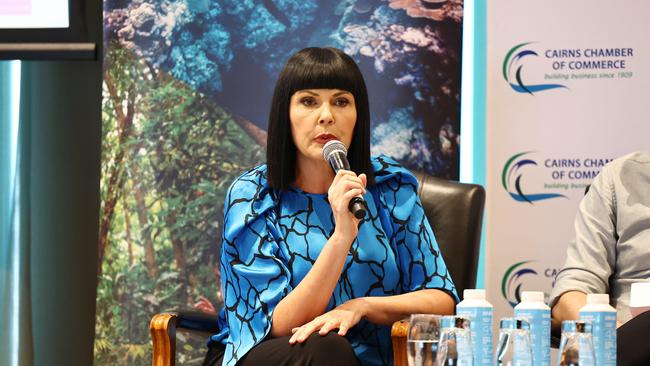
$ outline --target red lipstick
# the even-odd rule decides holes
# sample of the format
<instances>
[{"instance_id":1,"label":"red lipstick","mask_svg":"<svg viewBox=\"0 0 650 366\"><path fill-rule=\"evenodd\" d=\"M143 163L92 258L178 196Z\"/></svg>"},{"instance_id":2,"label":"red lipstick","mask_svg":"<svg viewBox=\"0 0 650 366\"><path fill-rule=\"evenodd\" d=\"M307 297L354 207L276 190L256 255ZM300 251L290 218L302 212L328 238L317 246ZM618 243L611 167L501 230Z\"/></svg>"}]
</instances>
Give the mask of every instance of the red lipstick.
<instances>
[{"instance_id":1,"label":"red lipstick","mask_svg":"<svg viewBox=\"0 0 650 366\"><path fill-rule=\"evenodd\" d=\"M315 142L320 144L324 144L331 140L335 140L339 139L335 135L328 133L324 133L317 135L314 139Z\"/></svg>"}]
</instances>

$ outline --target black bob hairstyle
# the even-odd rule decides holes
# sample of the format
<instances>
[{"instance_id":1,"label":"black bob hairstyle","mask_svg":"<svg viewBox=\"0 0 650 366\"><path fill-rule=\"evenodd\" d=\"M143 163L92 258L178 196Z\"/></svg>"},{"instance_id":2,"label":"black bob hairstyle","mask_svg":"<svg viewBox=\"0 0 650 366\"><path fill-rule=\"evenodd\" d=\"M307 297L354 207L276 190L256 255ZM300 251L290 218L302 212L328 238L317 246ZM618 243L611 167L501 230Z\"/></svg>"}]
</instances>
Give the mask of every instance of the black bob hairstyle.
<instances>
[{"instance_id":1,"label":"black bob hairstyle","mask_svg":"<svg viewBox=\"0 0 650 366\"><path fill-rule=\"evenodd\" d=\"M370 158L370 120L367 90L362 74L353 59L337 48L319 48L313 47L301 50L289 58L279 76L273 94L268 124L267 145L267 172L269 185L275 189L288 189L296 178L296 148L292 138L289 114L290 99L295 92L306 89L338 89L348 91L354 95L357 117L352 140L348 150L348 159L352 171L358 174L365 173L368 179L369 186L374 184L374 176Z\"/></svg>"}]
</instances>

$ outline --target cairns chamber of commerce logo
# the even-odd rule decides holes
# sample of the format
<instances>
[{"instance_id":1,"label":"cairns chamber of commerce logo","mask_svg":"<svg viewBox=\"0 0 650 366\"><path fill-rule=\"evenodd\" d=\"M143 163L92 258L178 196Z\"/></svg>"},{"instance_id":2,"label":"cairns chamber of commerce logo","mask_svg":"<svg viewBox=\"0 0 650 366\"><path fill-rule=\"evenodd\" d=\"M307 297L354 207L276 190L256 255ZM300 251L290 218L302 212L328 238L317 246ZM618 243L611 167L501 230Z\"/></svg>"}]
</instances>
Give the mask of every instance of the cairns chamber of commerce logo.
<instances>
[{"instance_id":1,"label":"cairns chamber of commerce logo","mask_svg":"<svg viewBox=\"0 0 650 366\"><path fill-rule=\"evenodd\" d=\"M503 297L507 300L510 305L514 308L521 300L521 296L523 281L523 277L527 275L530 276L537 276L537 271L530 267L531 261L523 261L514 264L506 271L502 280L501 288Z\"/></svg>"},{"instance_id":2,"label":"cairns chamber of commerce logo","mask_svg":"<svg viewBox=\"0 0 650 366\"><path fill-rule=\"evenodd\" d=\"M502 68L503 76L513 90L519 93L527 93L532 95L537 92L560 88L567 88L565 85L553 83L545 84L533 84L525 82L524 77L524 67L525 61L529 60L535 57L539 56L537 52L529 47L528 46L533 42L528 42L519 44L511 48L504 59Z\"/></svg>"},{"instance_id":3,"label":"cairns chamber of commerce logo","mask_svg":"<svg viewBox=\"0 0 650 366\"><path fill-rule=\"evenodd\" d=\"M502 279L501 290L503 298L514 308L517 304L521 302L521 295L523 291L530 290L537 291L554 286L558 270L554 268L545 268L538 262L531 260L525 260L511 265L506 271ZM548 298L548 294L545 292L545 298Z\"/></svg>"},{"instance_id":4,"label":"cairns chamber of commerce logo","mask_svg":"<svg viewBox=\"0 0 650 366\"><path fill-rule=\"evenodd\" d=\"M557 89L570 89L567 85L576 82L591 82L599 80L628 79L633 78L633 60L636 52L634 48L624 45L601 47L597 45L575 46L568 47L564 46L542 45L535 42L526 42L515 45L507 52L502 65L503 78L515 92L532 95L539 92Z\"/></svg>"},{"instance_id":5,"label":"cairns chamber of commerce logo","mask_svg":"<svg viewBox=\"0 0 650 366\"><path fill-rule=\"evenodd\" d=\"M558 198L567 198L566 196L560 193L529 193L524 190L523 175L524 175L525 167L533 167L538 165L536 161L526 156L533 152L529 151L518 153L509 158L502 171L502 184L507 193L516 201L521 202L527 202L531 204L536 201Z\"/></svg>"}]
</instances>

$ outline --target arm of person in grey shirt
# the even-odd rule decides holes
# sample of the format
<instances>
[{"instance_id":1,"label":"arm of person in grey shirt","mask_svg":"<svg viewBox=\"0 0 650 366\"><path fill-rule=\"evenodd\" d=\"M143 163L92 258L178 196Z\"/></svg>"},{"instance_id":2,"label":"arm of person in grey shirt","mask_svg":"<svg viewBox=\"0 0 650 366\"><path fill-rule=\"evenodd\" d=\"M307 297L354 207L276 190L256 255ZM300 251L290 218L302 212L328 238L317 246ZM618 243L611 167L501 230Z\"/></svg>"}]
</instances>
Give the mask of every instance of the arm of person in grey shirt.
<instances>
[{"instance_id":1,"label":"arm of person in grey shirt","mask_svg":"<svg viewBox=\"0 0 650 366\"><path fill-rule=\"evenodd\" d=\"M617 236L616 231L616 199L612 185L613 166L606 166L596 178L590 189L581 202L575 221L575 239L567 249L567 258L565 264L557 276L549 303L552 307L553 327L559 326L563 320L577 319L579 310L586 302L586 293L607 293L609 289L608 282L615 265Z\"/></svg>"}]
</instances>

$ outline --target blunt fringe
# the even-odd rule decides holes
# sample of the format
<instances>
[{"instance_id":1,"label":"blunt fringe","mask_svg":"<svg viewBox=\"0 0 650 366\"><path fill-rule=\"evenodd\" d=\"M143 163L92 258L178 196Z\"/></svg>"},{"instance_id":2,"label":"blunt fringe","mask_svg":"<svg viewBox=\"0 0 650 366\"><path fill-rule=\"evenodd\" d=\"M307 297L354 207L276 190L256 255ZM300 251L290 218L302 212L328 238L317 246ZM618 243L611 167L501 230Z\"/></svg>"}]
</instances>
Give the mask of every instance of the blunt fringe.
<instances>
[{"instance_id":1,"label":"blunt fringe","mask_svg":"<svg viewBox=\"0 0 650 366\"><path fill-rule=\"evenodd\" d=\"M357 174L366 173L369 186L374 184L374 176L370 158L370 122L368 97L365 82L358 67L352 58L337 48L320 48L312 47L303 49L290 57L286 63L277 80L272 98L268 124L267 145L267 176L270 186L275 189L288 189L296 178L296 148L292 138L289 116L290 99L295 92L306 89L338 89L347 91L353 94L357 112L357 118L348 152L348 159L352 170Z\"/></svg>"}]
</instances>

